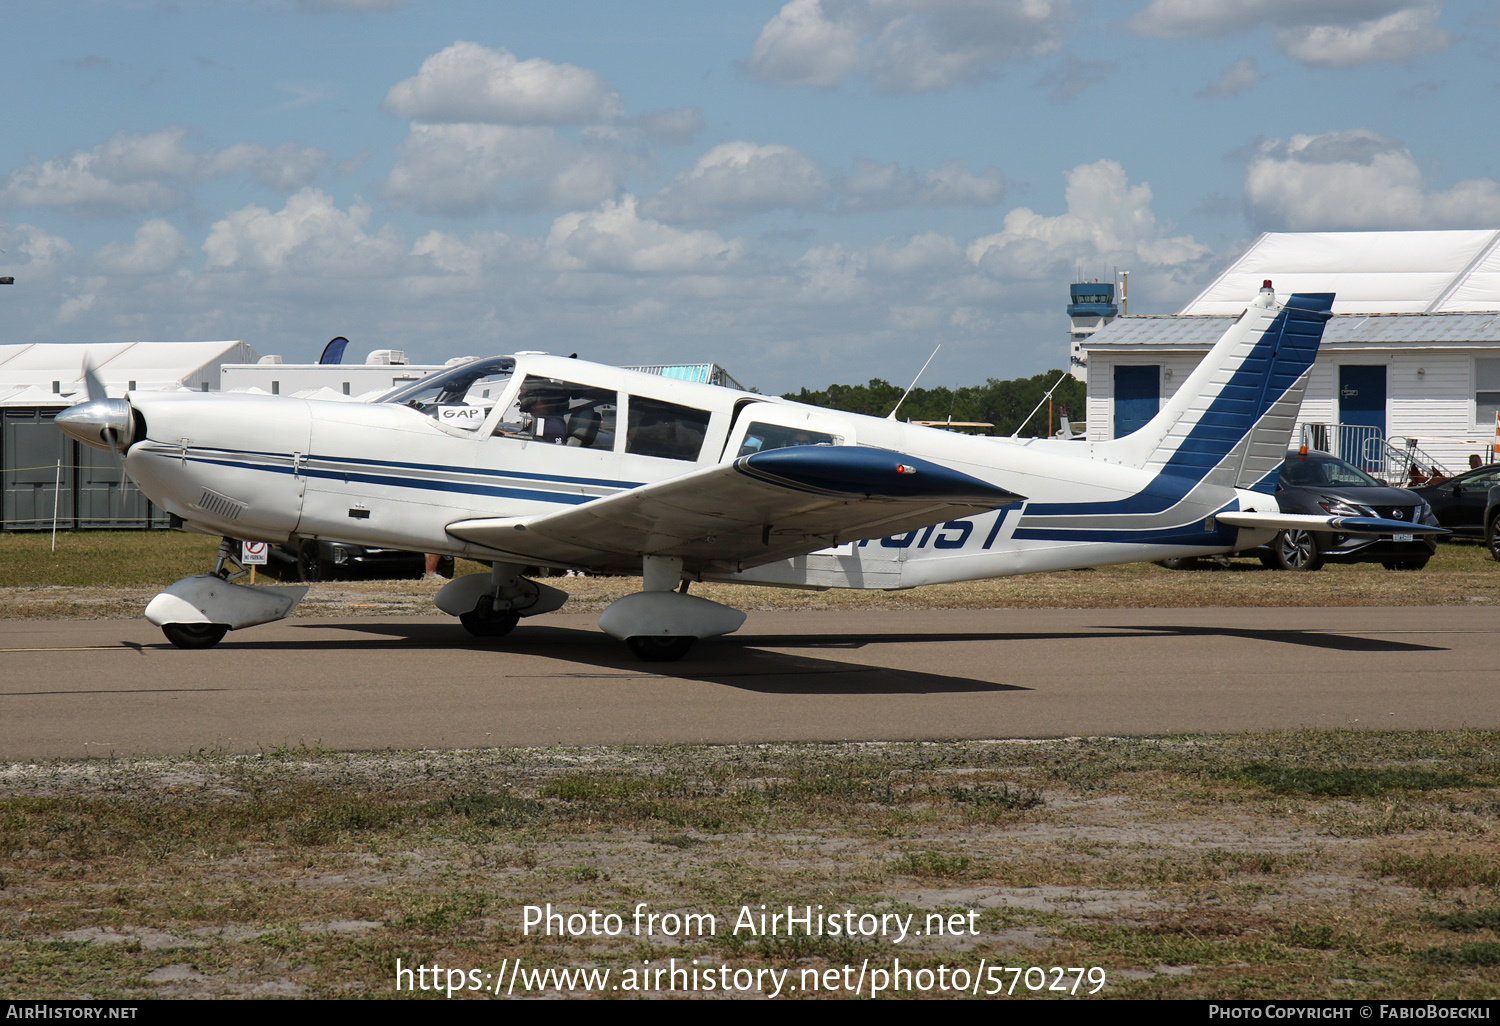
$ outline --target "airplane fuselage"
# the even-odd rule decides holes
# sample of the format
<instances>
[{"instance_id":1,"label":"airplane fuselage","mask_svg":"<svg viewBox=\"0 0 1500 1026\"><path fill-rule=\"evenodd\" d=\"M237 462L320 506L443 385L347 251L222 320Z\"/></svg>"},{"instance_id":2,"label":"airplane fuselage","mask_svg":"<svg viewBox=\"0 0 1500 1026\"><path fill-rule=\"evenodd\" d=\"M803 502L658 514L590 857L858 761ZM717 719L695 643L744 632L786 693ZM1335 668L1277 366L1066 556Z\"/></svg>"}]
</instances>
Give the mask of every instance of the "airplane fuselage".
<instances>
[{"instance_id":1,"label":"airplane fuselage","mask_svg":"<svg viewBox=\"0 0 1500 1026\"><path fill-rule=\"evenodd\" d=\"M1267 534L1213 526L1213 514L1231 508L1275 509L1271 497L1230 487L1199 486L1192 494L1165 495L1170 524L1147 525L1127 539L1069 525L1055 512L1076 506L1119 503L1161 487L1160 473L1112 460L1109 446L1049 439L1016 440L975 437L813 407L720 387L683 382L555 357L520 356L510 379L476 423L452 423L401 402L356 403L254 395L134 392L128 400L144 419L146 434L126 451L126 469L147 495L198 531L252 540L283 542L296 537L495 560L508 554L447 534L448 525L468 519L539 516L732 459L777 431L776 442L869 446L922 457L1024 496L1025 502L885 538L860 538L810 555L742 568L688 567L690 576L799 587L891 588L1213 552L1259 544ZM587 447L505 428L526 381L565 381L582 394L613 398L614 438ZM689 409L702 425L701 443L669 454L638 451L624 427L643 405Z\"/></svg>"}]
</instances>

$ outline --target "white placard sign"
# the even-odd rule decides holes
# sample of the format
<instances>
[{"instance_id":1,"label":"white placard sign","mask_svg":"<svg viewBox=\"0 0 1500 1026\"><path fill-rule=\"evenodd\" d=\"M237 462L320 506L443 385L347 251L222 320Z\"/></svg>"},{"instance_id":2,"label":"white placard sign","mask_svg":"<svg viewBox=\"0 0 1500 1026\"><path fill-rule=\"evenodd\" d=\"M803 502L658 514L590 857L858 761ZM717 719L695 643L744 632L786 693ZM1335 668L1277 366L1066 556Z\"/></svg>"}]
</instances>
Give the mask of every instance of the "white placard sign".
<instances>
[{"instance_id":1,"label":"white placard sign","mask_svg":"<svg viewBox=\"0 0 1500 1026\"><path fill-rule=\"evenodd\" d=\"M484 420L485 412L482 408L467 406L449 406L445 405L438 408L438 419L442 422L469 428L478 427Z\"/></svg>"},{"instance_id":2,"label":"white placard sign","mask_svg":"<svg viewBox=\"0 0 1500 1026\"><path fill-rule=\"evenodd\" d=\"M242 549L242 563L247 566L254 565L265 565L268 560L268 542L244 541Z\"/></svg>"}]
</instances>

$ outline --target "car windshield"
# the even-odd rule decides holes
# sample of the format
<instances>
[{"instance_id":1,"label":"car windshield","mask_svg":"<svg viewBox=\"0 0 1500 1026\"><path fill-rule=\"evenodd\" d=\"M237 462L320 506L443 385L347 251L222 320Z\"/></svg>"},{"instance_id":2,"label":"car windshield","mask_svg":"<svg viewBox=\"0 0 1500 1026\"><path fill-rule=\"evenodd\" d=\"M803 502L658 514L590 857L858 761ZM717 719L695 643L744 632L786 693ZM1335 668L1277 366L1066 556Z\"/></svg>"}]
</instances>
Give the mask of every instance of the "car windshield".
<instances>
[{"instance_id":1,"label":"car windshield","mask_svg":"<svg viewBox=\"0 0 1500 1026\"><path fill-rule=\"evenodd\" d=\"M1314 486L1381 486L1381 482L1354 466L1336 458L1327 456L1315 457L1290 456L1283 464L1281 479L1284 484L1301 487Z\"/></svg>"}]
</instances>

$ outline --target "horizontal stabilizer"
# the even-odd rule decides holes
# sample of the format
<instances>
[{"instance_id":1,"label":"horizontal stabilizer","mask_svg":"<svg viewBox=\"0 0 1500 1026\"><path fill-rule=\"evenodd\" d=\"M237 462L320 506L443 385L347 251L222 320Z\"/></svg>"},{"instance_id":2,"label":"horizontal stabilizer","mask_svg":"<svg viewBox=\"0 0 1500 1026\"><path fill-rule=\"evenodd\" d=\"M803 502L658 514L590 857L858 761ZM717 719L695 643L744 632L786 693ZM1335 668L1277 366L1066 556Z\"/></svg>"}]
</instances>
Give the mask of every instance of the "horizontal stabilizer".
<instances>
[{"instance_id":1,"label":"horizontal stabilizer","mask_svg":"<svg viewBox=\"0 0 1500 1026\"><path fill-rule=\"evenodd\" d=\"M1369 517L1351 517L1249 512L1230 512L1217 515L1218 522L1232 526L1271 530L1297 530L1330 532L1366 536L1381 536L1399 533L1428 536L1450 534L1447 529L1397 520Z\"/></svg>"}]
</instances>

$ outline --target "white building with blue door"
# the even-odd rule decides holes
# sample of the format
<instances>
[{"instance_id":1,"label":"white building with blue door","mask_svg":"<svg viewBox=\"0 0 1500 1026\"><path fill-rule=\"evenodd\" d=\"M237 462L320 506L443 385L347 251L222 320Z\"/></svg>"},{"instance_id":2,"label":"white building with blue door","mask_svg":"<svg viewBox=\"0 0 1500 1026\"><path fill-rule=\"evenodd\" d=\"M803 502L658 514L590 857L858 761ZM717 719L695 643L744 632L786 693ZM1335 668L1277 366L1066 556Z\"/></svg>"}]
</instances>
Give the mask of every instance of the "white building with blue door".
<instances>
[{"instance_id":1,"label":"white building with blue door","mask_svg":"<svg viewBox=\"0 0 1500 1026\"><path fill-rule=\"evenodd\" d=\"M1471 453L1491 462L1500 400L1500 231L1278 234L1266 234L1177 315L1119 317L1084 341L1088 365L1088 437L1097 440L1121 436L1141 426L1175 390L1268 278L1280 297L1295 292L1334 292L1337 296L1299 417L1313 443L1394 476L1407 470L1397 453L1409 453L1414 446L1450 473L1467 468Z\"/></svg>"}]
</instances>

